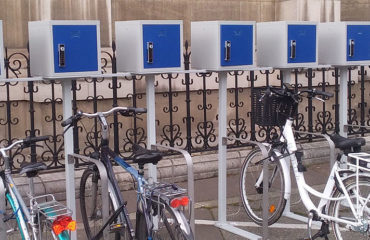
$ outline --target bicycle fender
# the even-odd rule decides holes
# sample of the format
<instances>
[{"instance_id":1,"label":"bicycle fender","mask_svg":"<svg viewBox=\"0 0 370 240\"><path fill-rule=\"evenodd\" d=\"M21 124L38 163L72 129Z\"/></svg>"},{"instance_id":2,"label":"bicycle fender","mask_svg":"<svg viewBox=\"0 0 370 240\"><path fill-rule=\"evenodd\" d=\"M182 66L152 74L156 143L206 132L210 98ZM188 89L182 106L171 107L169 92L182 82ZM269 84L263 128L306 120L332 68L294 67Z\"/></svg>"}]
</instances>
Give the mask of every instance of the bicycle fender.
<instances>
[{"instance_id":1,"label":"bicycle fender","mask_svg":"<svg viewBox=\"0 0 370 240\"><path fill-rule=\"evenodd\" d=\"M289 199L291 194L291 183L290 172L288 167L286 163L286 158L283 158L279 159L281 166L281 168L283 172L284 181L285 185L284 195L284 199ZM274 151L275 153L278 157L282 155L279 151L275 150Z\"/></svg>"}]
</instances>

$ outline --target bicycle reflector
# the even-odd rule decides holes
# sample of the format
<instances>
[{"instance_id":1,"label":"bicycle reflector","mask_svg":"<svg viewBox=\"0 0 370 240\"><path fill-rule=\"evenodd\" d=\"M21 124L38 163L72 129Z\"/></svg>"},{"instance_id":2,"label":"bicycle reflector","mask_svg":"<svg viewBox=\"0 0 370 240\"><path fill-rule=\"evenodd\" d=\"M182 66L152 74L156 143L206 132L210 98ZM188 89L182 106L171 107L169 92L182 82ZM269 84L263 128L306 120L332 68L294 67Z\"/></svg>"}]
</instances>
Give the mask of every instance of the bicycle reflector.
<instances>
[{"instance_id":1,"label":"bicycle reflector","mask_svg":"<svg viewBox=\"0 0 370 240\"><path fill-rule=\"evenodd\" d=\"M184 207L188 205L189 204L189 200L188 196L185 196L181 197L175 198L171 200L170 205L173 208L177 208L181 206L185 206Z\"/></svg>"},{"instance_id":2,"label":"bicycle reflector","mask_svg":"<svg viewBox=\"0 0 370 240\"><path fill-rule=\"evenodd\" d=\"M72 231L76 230L76 221L74 220L69 216L59 216L53 221L52 226L52 228L55 235L57 236L61 233L66 230L70 230Z\"/></svg>"}]
</instances>

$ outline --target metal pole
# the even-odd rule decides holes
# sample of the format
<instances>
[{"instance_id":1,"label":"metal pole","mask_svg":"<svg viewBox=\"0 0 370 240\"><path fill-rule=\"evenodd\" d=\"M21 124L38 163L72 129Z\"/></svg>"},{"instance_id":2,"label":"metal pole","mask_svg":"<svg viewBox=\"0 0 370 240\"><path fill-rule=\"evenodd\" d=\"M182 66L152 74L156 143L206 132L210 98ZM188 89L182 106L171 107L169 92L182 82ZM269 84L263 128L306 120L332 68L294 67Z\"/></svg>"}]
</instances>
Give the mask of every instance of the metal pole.
<instances>
[{"instance_id":1,"label":"metal pole","mask_svg":"<svg viewBox=\"0 0 370 240\"><path fill-rule=\"evenodd\" d=\"M343 66L345 67L340 67L340 76L339 105L339 132L341 136L346 137L347 137L347 133L344 128L346 124L347 126L348 118L347 114L348 112L347 102L348 94L348 86L347 84L349 80L348 77L348 67Z\"/></svg>"},{"instance_id":2,"label":"metal pole","mask_svg":"<svg viewBox=\"0 0 370 240\"><path fill-rule=\"evenodd\" d=\"M70 129L64 133L64 150L65 162L66 184L66 194L67 206L73 213L72 217L76 220L76 213L75 192L75 183L74 162L74 158L68 159L69 154L73 154L73 146L74 148L73 139L73 133L72 129ZM71 92L72 86L72 79L67 79L62 81L63 105L63 114L64 120L72 116L72 96ZM71 231L71 240L77 240L77 235L76 231Z\"/></svg>"},{"instance_id":3,"label":"metal pole","mask_svg":"<svg viewBox=\"0 0 370 240\"><path fill-rule=\"evenodd\" d=\"M146 96L147 118L147 145L150 150L151 145L155 145L156 143L156 134L155 101L155 75L146 75L145 80L146 78ZM153 164L149 164L148 173L149 181L150 183L158 181L157 180L157 175L156 168Z\"/></svg>"},{"instance_id":4,"label":"metal pole","mask_svg":"<svg viewBox=\"0 0 370 240\"><path fill-rule=\"evenodd\" d=\"M6 190L4 184L4 183L1 179L0 184L0 212L1 210L0 217L0 239L2 239L6 240L7 238L7 234L5 225L4 220L5 213L6 211L6 207L5 198Z\"/></svg>"},{"instance_id":5,"label":"metal pole","mask_svg":"<svg viewBox=\"0 0 370 240\"><path fill-rule=\"evenodd\" d=\"M219 111L218 120L219 124L218 128L219 132L218 137L218 219L221 224L226 223L227 191L227 183L226 185L227 177L227 169L226 156L227 146L224 140L227 136L227 72L218 72L219 80Z\"/></svg>"}]
</instances>

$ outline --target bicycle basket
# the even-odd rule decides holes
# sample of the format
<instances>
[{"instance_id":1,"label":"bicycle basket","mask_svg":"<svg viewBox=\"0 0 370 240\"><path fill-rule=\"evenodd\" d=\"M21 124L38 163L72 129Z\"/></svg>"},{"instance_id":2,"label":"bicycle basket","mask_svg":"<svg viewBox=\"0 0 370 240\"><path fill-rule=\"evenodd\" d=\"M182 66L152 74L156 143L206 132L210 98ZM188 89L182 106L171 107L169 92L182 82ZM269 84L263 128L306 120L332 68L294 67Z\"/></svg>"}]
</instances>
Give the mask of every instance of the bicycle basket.
<instances>
[{"instance_id":1,"label":"bicycle basket","mask_svg":"<svg viewBox=\"0 0 370 240\"><path fill-rule=\"evenodd\" d=\"M273 95L271 96L266 96L260 101L261 98L264 94L266 90L266 87L259 87L252 89L252 111L254 114L255 123L261 126L280 126L284 125L286 120L290 115L291 112L294 111L294 103L290 97Z\"/></svg>"}]
</instances>

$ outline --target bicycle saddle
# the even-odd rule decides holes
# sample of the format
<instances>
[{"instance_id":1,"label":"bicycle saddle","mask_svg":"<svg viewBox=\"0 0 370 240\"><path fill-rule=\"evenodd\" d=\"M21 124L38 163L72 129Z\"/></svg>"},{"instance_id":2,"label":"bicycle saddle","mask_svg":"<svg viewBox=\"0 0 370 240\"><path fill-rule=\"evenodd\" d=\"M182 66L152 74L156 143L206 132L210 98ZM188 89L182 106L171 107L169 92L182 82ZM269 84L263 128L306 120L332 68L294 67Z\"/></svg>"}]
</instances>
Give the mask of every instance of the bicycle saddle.
<instances>
[{"instance_id":1,"label":"bicycle saddle","mask_svg":"<svg viewBox=\"0 0 370 240\"><path fill-rule=\"evenodd\" d=\"M20 175L25 174L29 178L31 177L35 177L38 173L38 171L47 169L47 165L46 167L45 163L39 162L35 162L27 163L23 162L20 167L21 167Z\"/></svg>"},{"instance_id":2,"label":"bicycle saddle","mask_svg":"<svg viewBox=\"0 0 370 240\"><path fill-rule=\"evenodd\" d=\"M338 148L343 151L346 152L351 152L351 148L353 148L353 151L357 151L360 150L360 147L365 145L366 143L365 139L361 138L355 138L351 139L344 137L341 136L337 134L333 134L329 136L334 143L336 148Z\"/></svg>"},{"instance_id":3,"label":"bicycle saddle","mask_svg":"<svg viewBox=\"0 0 370 240\"><path fill-rule=\"evenodd\" d=\"M137 144L135 144L133 145L133 149L134 157L133 162L139 164L139 167L144 166L144 164L151 163L155 165L162 159L162 155L160 152L152 150L149 150Z\"/></svg>"}]
</instances>

